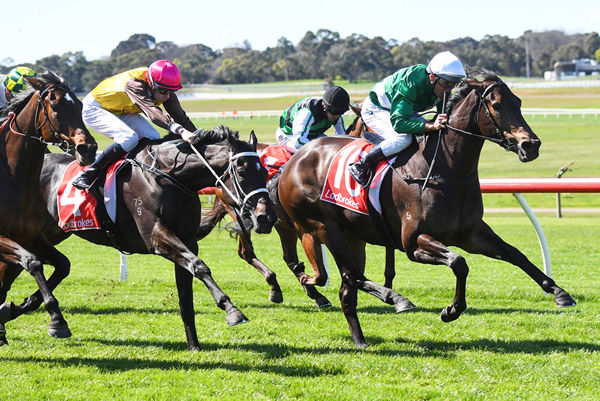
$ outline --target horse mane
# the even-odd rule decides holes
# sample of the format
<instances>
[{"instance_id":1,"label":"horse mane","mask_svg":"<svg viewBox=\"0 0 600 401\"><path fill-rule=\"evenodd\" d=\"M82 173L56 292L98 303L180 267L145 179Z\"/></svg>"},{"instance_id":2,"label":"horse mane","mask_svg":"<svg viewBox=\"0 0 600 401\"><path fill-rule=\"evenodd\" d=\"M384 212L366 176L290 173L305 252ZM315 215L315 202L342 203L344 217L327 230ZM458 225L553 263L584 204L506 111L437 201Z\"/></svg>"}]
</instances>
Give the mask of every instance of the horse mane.
<instances>
[{"instance_id":1,"label":"horse mane","mask_svg":"<svg viewBox=\"0 0 600 401\"><path fill-rule=\"evenodd\" d=\"M500 77L495 73L482 67L474 66L467 66L465 67L467 77L455 89L448 100L446 107L446 113L450 114L454 106L462 99L468 95L473 88L473 84L485 81L501 82Z\"/></svg>"},{"instance_id":2,"label":"horse mane","mask_svg":"<svg viewBox=\"0 0 600 401\"><path fill-rule=\"evenodd\" d=\"M203 132L199 139L197 143L199 145L206 145L218 143L223 141L227 139L228 135L234 137L235 139L239 139L239 131L235 131L226 126L222 125L218 125L210 130Z\"/></svg>"},{"instance_id":3,"label":"horse mane","mask_svg":"<svg viewBox=\"0 0 600 401\"><path fill-rule=\"evenodd\" d=\"M35 90L29 84L26 90L19 93L9 100L6 106L2 111L2 115L5 116L11 111L17 114L22 110L29 101L35 92ZM36 78L44 83L46 86L58 84L68 86L67 81L50 69L42 68L37 74Z\"/></svg>"}]
</instances>

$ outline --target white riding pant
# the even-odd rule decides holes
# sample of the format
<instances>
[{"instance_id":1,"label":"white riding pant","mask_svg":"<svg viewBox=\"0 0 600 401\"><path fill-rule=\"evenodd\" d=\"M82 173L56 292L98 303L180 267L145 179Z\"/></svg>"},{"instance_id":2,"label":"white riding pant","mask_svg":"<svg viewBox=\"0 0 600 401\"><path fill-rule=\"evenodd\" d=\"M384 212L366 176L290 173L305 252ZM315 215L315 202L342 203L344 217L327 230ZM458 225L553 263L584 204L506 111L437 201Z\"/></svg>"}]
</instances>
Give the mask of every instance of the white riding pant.
<instances>
[{"instance_id":1,"label":"white riding pant","mask_svg":"<svg viewBox=\"0 0 600 401\"><path fill-rule=\"evenodd\" d=\"M368 96L362 104L361 113L362 119L369 128L384 139L379 145L384 155L388 157L396 154L408 147L412 141L412 134L404 133L399 133L395 131L391 123L389 111L381 108L374 104ZM410 120L425 120L420 116L414 114Z\"/></svg>"},{"instance_id":2,"label":"white riding pant","mask_svg":"<svg viewBox=\"0 0 600 401\"><path fill-rule=\"evenodd\" d=\"M90 93L82 101L83 105L82 116L85 123L94 130L112 139L121 146L127 152L131 151L137 144L140 138L159 139L161 135L142 114L115 114L102 108Z\"/></svg>"}]
</instances>

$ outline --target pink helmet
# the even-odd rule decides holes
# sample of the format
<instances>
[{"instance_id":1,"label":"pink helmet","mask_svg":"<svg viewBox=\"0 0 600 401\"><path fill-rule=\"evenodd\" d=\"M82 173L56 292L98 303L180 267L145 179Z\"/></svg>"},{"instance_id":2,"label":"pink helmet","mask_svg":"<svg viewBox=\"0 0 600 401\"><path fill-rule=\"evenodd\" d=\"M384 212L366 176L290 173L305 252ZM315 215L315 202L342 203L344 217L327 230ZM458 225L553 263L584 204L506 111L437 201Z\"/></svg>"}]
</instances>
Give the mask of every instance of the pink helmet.
<instances>
[{"instance_id":1,"label":"pink helmet","mask_svg":"<svg viewBox=\"0 0 600 401\"><path fill-rule=\"evenodd\" d=\"M167 60L158 60L150 65L146 73L146 77L151 85L174 91L182 88L180 72L175 64Z\"/></svg>"}]
</instances>

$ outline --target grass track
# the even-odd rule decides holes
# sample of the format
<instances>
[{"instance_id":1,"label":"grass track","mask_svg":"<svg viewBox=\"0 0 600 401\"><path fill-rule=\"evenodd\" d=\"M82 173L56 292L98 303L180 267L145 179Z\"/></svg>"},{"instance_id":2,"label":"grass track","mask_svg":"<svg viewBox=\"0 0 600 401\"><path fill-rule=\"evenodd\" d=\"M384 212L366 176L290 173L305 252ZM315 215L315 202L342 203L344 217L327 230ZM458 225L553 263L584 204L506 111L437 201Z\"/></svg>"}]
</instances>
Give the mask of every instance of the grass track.
<instances>
[{"instance_id":1,"label":"grass track","mask_svg":"<svg viewBox=\"0 0 600 401\"><path fill-rule=\"evenodd\" d=\"M241 326L229 327L203 285L195 283L196 320L203 352L190 354L185 348L185 337L178 310L172 267L159 257L137 255L130 257L130 280L118 283L118 256L114 250L90 245L78 239L69 239L59 247L73 260L72 275L55 291L75 336L68 340L55 340L45 334L48 317L42 310L8 323L10 346L0 348L0 392L5 400L52 400L196 399L423 400L540 400L596 400L600 381L600 326L598 322L600 284L596 278L600 257L596 241L578 241L600 237L600 217L541 218L552 250L554 279L580 302L575 308L557 309L551 299L520 271L502 262L466 254L471 269L467 289L468 310L458 321L446 325L439 320L439 311L451 301L455 282L449 268L412 264L399 255L395 289L417 303L418 311L397 315L392 308L365 294L359 294L359 316L370 347L365 351L354 350L337 298L339 274L332 272L332 285L323 291L335 306L325 311L317 311L282 263L278 241L274 234L254 237L260 258L276 272L284 293L284 304L274 305L267 300L268 288L259 275L234 255L235 243L221 230L200 243L200 254L212 270L216 281L252 321ZM485 220L502 236L528 254L533 262L541 266L541 257L534 233L525 217L490 216ZM369 247L367 276L382 282L383 249ZM10 294L11 300L20 300L34 289L33 279L22 274Z\"/></svg>"},{"instance_id":2,"label":"grass track","mask_svg":"<svg viewBox=\"0 0 600 401\"><path fill-rule=\"evenodd\" d=\"M394 288L417 304L417 311L397 316L390 307L364 294L359 294L359 315L370 349L355 351L337 297L339 274L332 270L332 285L323 291L335 306L318 312L282 263L280 245L274 234L253 237L260 258L276 272L284 293L284 304L274 305L267 301L268 289L261 276L235 256L236 244L221 230L199 243L201 256L211 268L218 283L252 321L247 324L230 328L202 284L195 283L196 322L203 352L187 353L171 265L159 257L135 255L130 257L130 279L124 283L118 282L118 254L112 249L94 246L73 237L58 247L72 259L72 273L55 292L74 334L69 340L51 339L46 333L48 316L42 309L7 324L10 347L0 347L0 400L261 400L294 399L323 400L597 400L600 383L600 284L598 280L600 217L568 213L560 220L546 214L538 215L550 245L554 279L580 303L575 308L557 309L549 297L521 272L505 263L462 252L471 268L467 289L468 310L458 321L444 325L438 315L453 297L454 277L448 268L413 264L399 254ZM485 145L480 166L481 177L552 177L559 167L571 161L576 162L568 176L600 176L596 153L600 150L598 121L589 117L527 118L543 142L540 159L526 165L493 146ZM543 265L536 236L524 214L489 214L485 220L506 240L519 248L538 266ZM524 100L523 107L600 107L597 87L591 94L572 91L555 93L517 92ZM277 118L198 120L198 126L209 127L223 123L241 131L243 138L254 128L262 141L272 141ZM281 100L210 103L183 105L189 111L282 109L297 98ZM382 283L384 257L382 248L368 247L367 276ZM598 194L563 194L563 207L600 207ZM33 280L23 273L9 293L9 300L18 302L34 290ZM516 201L509 195L495 194L483 197L487 207L516 207ZM532 207L554 207L553 194L526 194ZM102 149L110 142L96 135Z\"/></svg>"}]
</instances>

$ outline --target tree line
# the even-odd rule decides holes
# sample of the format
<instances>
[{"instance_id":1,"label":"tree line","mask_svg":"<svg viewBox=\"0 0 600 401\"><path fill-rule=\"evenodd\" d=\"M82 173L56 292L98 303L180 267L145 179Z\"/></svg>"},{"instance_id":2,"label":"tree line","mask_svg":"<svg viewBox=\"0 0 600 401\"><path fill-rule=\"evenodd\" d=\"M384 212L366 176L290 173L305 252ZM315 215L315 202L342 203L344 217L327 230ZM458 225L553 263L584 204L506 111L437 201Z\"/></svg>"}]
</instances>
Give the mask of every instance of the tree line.
<instances>
[{"instance_id":1,"label":"tree line","mask_svg":"<svg viewBox=\"0 0 600 401\"><path fill-rule=\"evenodd\" d=\"M529 70L530 76L542 77L545 70L551 70L555 61L567 61L577 58L590 58L600 60L600 37L597 32L570 35L558 30L539 32L527 31L515 39L500 35L488 35L478 41L469 36L444 42L424 41L414 38L402 43L377 37L371 38L358 34L342 38L338 33L325 29L321 29L316 32L307 31L303 38L295 45L282 36L275 45L262 51L254 50L248 41L237 47L215 50L203 44L179 46L169 41L157 42L153 36L146 34L135 34L118 44L108 57L90 61L85 58L82 51L78 51L44 57L31 64L24 64L34 68L46 67L55 71L66 79L75 90L80 92L89 91L104 78L129 69L148 65L158 59L169 59L176 63L180 69L184 85L205 83L228 84L251 83L306 79L320 79L329 80L346 79L352 82L362 80L377 81L404 66L427 62L436 52L448 50L457 55L465 64L482 66L504 76L525 76ZM0 65L0 71L7 72L12 66Z\"/></svg>"}]
</instances>

